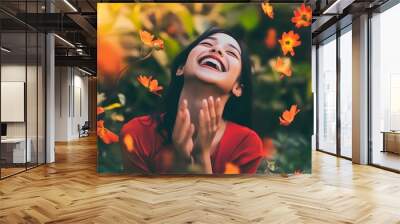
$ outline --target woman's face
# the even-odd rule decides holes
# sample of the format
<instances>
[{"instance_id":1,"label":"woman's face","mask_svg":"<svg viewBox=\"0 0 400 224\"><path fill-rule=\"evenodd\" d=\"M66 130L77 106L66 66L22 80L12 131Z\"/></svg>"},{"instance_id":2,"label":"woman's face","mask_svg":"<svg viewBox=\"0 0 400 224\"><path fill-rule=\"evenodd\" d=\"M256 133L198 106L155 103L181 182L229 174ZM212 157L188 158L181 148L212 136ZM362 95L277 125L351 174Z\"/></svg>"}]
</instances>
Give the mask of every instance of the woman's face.
<instances>
[{"instance_id":1,"label":"woman's face","mask_svg":"<svg viewBox=\"0 0 400 224\"><path fill-rule=\"evenodd\" d=\"M185 75L185 79L192 78L196 78L207 83L215 85L226 93L228 93L234 88L235 84L238 85L237 81L240 74L242 66L241 57L241 49L237 41L232 37L223 33L216 33L203 40L196 46L192 49L188 56L186 63L180 71Z\"/></svg>"}]
</instances>

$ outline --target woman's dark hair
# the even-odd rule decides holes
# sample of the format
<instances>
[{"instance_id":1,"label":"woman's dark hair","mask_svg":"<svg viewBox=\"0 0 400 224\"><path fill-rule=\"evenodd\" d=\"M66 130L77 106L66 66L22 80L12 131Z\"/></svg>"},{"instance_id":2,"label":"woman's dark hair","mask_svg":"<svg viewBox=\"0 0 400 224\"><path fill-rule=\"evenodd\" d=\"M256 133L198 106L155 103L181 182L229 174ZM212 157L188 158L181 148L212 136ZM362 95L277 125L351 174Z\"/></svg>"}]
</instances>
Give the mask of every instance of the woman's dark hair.
<instances>
[{"instance_id":1,"label":"woman's dark hair","mask_svg":"<svg viewBox=\"0 0 400 224\"><path fill-rule=\"evenodd\" d=\"M233 34L226 30L213 27L203 33L194 41L183 50L173 61L171 67L171 81L167 90L166 95L164 95L162 106L163 106L162 112L155 115L155 118L158 123L157 130L164 139L166 145L172 142L172 134L176 118L176 117L180 95L184 84L184 77L176 75L178 68L186 63L187 58L192 49L198 45L201 41L214 34L219 33L224 33L234 38L238 42L241 49L241 58L242 66L241 73L238 79L239 79L242 89L242 93L240 97L233 96L229 97L224 109L223 115L222 115L225 120L231 121L244 126L251 127L252 100L251 63L248 52L244 44L236 38Z\"/></svg>"}]
</instances>

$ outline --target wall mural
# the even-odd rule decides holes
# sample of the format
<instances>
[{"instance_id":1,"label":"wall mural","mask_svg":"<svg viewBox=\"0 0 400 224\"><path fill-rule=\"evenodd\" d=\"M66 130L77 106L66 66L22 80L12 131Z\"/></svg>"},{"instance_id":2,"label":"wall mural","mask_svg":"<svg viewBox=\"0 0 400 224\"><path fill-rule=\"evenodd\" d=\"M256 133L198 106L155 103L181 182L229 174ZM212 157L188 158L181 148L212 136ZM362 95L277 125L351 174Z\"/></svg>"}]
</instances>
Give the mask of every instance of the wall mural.
<instances>
[{"instance_id":1,"label":"wall mural","mask_svg":"<svg viewBox=\"0 0 400 224\"><path fill-rule=\"evenodd\" d=\"M171 174L297 174L311 172L311 137L313 129L313 98L311 90L311 7L303 4L228 3L98 3L98 94L97 99L98 173Z\"/></svg>"}]
</instances>

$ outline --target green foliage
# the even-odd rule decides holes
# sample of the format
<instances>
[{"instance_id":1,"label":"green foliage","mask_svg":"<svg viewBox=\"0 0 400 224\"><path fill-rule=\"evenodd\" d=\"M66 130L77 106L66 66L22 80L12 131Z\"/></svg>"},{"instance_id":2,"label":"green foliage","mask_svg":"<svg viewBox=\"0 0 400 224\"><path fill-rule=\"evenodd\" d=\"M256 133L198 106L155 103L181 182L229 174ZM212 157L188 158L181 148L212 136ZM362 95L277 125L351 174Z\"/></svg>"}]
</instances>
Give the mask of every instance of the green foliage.
<instances>
[{"instance_id":1,"label":"green foliage","mask_svg":"<svg viewBox=\"0 0 400 224\"><path fill-rule=\"evenodd\" d=\"M256 8L252 7L247 7L240 13L239 18L240 23L246 31L252 30L258 26L259 21L260 17L258 16Z\"/></svg>"},{"instance_id":2,"label":"green foliage","mask_svg":"<svg viewBox=\"0 0 400 224\"><path fill-rule=\"evenodd\" d=\"M164 41L166 46L168 46L165 50L165 51L167 54L168 58L175 58L176 55L181 51L181 47L179 43L179 42L172 38L169 35L165 34L164 34L160 36Z\"/></svg>"}]
</instances>

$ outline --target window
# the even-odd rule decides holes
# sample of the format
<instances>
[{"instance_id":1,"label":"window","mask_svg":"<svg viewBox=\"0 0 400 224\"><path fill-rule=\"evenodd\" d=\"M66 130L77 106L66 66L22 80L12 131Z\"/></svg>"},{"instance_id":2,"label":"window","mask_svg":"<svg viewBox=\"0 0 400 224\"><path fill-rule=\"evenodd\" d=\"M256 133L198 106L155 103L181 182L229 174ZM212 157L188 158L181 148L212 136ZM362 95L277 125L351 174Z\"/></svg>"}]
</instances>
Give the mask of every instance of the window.
<instances>
[{"instance_id":1,"label":"window","mask_svg":"<svg viewBox=\"0 0 400 224\"><path fill-rule=\"evenodd\" d=\"M373 164L397 170L400 170L400 105L399 101L400 91L400 69L398 57L398 52L400 52L400 45L392 43L397 43L400 32L397 28L400 20L400 4L399 4L379 14L375 14L371 19L371 77L370 118L371 122L370 129L372 145L371 152L371 159Z\"/></svg>"},{"instance_id":2,"label":"window","mask_svg":"<svg viewBox=\"0 0 400 224\"><path fill-rule=\"evenodd\" d=\"M352 36L351 25L342 31L340 38L340 103L340 154L345 157L352 158Z\"/></svg>"},{"instance_id":3,"label":"window","mask_svg":"<svg viewBox=\"0 0 400 224\"><path fill-rule=\"evenodd\" d=\"M318 149L324 151L332 153L336 153L337 144L336 137L336 78L337 74L336 67L336 36L333 36L319 46L318 51L318 108L319 106L318 113Z\"/></svg>"}]
</instances>

